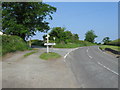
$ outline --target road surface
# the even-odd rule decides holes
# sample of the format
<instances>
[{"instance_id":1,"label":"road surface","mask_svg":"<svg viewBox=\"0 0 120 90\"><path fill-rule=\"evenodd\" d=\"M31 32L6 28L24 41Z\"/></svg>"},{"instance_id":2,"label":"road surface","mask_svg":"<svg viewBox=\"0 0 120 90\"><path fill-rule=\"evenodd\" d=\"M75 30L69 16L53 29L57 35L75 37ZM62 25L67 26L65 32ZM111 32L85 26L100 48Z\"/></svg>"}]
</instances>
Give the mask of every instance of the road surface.
<instances>
[{"instance_id":1,"label":"road surface","mask_svg":"<svg viewBox=\"0 0 120 90\"><path fill-rule=\"evenodd\" d=\"M49 60L51 61L41 60L39 57L41 53L46 52L46 48L41 48L37 47L38 51L38 52L31 55L27 57L23 58L24 54L31 52L32 51L17 52L10 56L3 58L2 67L2 87L5 88L117 88L118 86L118 59L113 56L110 55L102 52L102 51L98 49L98 46L92 46L90 47L83 47L72 49L65 49L51 48L50 51L53 52L59 53L62 57L60 59L56 60Z\"/></svg>"},{"instance_id":2,"label":"road surface","mask_svg":"<svg viewBox=\"0 0 120 90\"><path fill-rule=\"evenodd\" d=\"M79 48L71 52L65 57L65 61L72 70L72 71L74 74L78 83L81 87L82 88L118 88L118 75L119 77L118 70L118 59L113 56L112 56L101 51L98 47L99 46L92 46L88 47L85 47Z\"/></svg>"},{"instance_id":3,"label":"road surface","mask_svg":"<svg viewBox=\"0 0 120 90\"><path fill-rule=\"evenodd\" d=\"M22 57L27 53L29 53L33 51L29 51L17 52L12 55L9 56L9 55L3 58L2 67L2 87L5 88L76 88L80 87L78 86L75 78L70 68L68 68L64 62L64 58L62 57L56 60L43 60L39 58L40 54L46 52L46 48L37 48L38 50L38 52L26 57ZM50 51L58 52L63 56L70 50L64 49L51 49Z\"/></svg>"}]
</instances>

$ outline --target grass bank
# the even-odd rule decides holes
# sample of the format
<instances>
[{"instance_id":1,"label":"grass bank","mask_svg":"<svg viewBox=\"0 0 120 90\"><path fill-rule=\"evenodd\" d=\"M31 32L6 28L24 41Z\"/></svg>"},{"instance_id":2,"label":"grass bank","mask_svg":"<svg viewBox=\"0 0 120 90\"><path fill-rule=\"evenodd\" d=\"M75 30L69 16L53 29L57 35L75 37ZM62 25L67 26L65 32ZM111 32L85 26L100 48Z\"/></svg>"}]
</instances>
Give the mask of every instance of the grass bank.
<instances>
[{"instance_id":1,"label":"grass bank","mask_svg":"<svg viewBox=\"0 0 120 90\"><path fill-rule=\"evenodd\" d=\"M102 45L101 47L100 45L100 49L104 50L105 48L109 48L113 50L120 51L120 46L116 46L106 45Z\"/></svg>"},{"instance_id":2,"label":"grass bank","mask_svg":"<svg viewBox=\"0 0 120 90\"><path fill-rule=\"evenodd\" d=\"M116 46L120 46L120 39L116 39L118 40L114 40L106 44Z\"/></svg>"},{"instance_id":3,"label":"grass bank","mask_svg":"<svg viewBox=\"0 0 120 90\"><path fill-rule=\"evenodd\" d=\"M86 46L90 46L97 45L86 41L81 41L78 43L74 43L62 44L57 44L54 46L52 47L57 48L74 48Z\"/></svg>"},{"instance_id":4,"label":"grass bank","mask_svg":"<svg viewBox=\"0 0 120 90\"><path fill-rule=\"evenodd\" d=\"M53 52L48 52L50 53L44 53L40 55L40 58L46 60L56 59L61 57L62 56L58 54Z\"/></svg>"}]
</instances>

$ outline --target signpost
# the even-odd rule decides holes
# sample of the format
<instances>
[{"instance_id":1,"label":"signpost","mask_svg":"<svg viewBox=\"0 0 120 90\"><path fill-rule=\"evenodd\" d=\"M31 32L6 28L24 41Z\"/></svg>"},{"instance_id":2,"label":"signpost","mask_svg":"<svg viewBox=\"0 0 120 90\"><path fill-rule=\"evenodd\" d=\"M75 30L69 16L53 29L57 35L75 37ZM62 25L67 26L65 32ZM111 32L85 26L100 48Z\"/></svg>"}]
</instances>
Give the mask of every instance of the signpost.
<instances>
[{"instance_id":1,"label":"signpost","mask_svg":"<svg viewBox=\"0 0 120 90\"><path fill-rule=\"evenodd\" d=\"M49 46L54 45L56 45L56 43L49 43L49 39L50 35L47 34L46 40L47 38L47 43L45 43L43 44L47 46L47 53L49 53ZM53 39L55 40L55 36Z\"/></svg>"},{"instance_id":2,"label":"signpost","mask_svg":"<svg viewBox=\"0 0 120 90\"><path fill-rule=\"evenodd\" d=\"M56 45L56 43L46 43L43 45Z\"/></svg>"}]
</instances>

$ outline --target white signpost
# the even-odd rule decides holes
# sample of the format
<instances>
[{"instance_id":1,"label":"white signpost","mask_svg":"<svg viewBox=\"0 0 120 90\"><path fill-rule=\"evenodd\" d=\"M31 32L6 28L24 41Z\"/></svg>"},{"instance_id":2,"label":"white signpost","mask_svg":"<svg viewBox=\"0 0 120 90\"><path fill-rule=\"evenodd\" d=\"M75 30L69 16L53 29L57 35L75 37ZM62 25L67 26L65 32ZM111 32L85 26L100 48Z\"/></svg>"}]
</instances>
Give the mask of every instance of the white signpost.
<instances>
[{"instance_id":1,"label":"white signpost","mask_svg":"<svg viewBox=\"0 0 120 90\"><path fill-rule=\"evenodd\" d=\"M45 43L43 44L47 46L47 53L49 53L49 46L54 45L56 45L56 43L49 43L49 39L50 35L47 34L46 40L47 38L47 43ZM53 39L55 40L55 36Z\"/></svg>"},{"instance_id":2,"label":"white signpost","mask_svg":"<svg viewBox=\"0 0 120 90\"><path fill-rule=\"evenodd\" d=\"M56 45L56 43L46 43L43 45Z\"/></svg>"}]
</instances>

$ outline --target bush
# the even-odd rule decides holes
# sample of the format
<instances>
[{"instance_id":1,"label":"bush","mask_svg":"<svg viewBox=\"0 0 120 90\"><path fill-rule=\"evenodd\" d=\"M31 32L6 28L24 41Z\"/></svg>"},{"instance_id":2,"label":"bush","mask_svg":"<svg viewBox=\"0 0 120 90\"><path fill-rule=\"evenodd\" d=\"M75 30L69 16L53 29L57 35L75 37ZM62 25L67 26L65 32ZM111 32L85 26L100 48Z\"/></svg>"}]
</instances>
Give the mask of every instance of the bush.
<instances>
[{"instance_id":1,"label":"bush","mask_svg":"<svg viewBox=\"0 0 120 90\"><path fill-rule=\"evenodd\" d=\"M31 40L32 44L32 45L43 46L44 46L43 41L41 40L34 39L36 40Z\"/></svg>"},{"instance_id":2,"label":"bush","mask_svg":"<svg viewBox=\"0 0 120 90\"><path fill-rule=\"evenodd\" d=\"M2 55L4 55L9 52L13 52L18 51L27 50L28 48L28 47L25 41L21 38L17 36L12 36L2 35Z\"/></svg>"}]
</instances>

